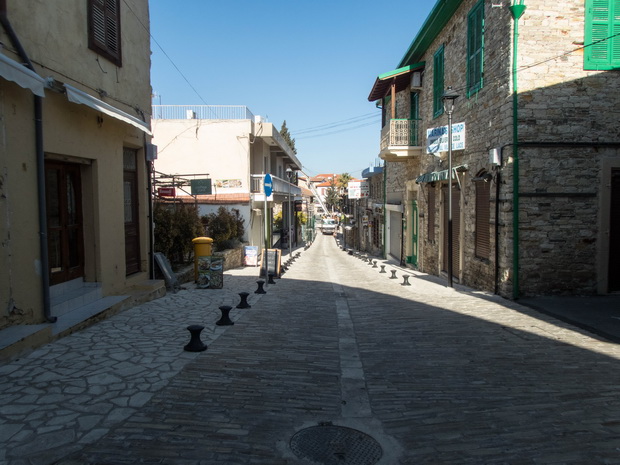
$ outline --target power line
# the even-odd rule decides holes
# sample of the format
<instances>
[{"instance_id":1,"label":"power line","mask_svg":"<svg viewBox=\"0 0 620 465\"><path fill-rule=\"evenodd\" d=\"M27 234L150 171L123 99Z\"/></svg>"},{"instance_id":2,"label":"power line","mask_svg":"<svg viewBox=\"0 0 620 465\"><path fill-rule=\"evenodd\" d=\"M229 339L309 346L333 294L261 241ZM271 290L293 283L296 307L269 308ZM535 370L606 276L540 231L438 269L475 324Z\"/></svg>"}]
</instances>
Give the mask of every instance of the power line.
<instances>
[{"instance_id":1,"label":"power line","mask_svg":"<svg viewBox=\"0 0 620 465\"><path fill-rule=\"evenodd\" d=\"M149 35L152 40L166 57L181 76L194 92L202 102L206 105L208 105L204 99L183 73L150 32L150 29L145 26L142 22L140 18L133 10L126 0L123 0L123 2L136 18L140 24L145 30Z\"/></svg>"},{"instance_id":2,"label":"power line","mask_svg":"<svg viewBox=\"0 0 620 465\"><path fill-rule=\"evenodd\" d=\"M296 138L295 139L295 140L300 139L306 139L322 137L335 134L340 134L340 133L349 131L376 124L376 121L372 121L370 122L349 128L345 128L335 131L329 132L313 135L304 136Z\"/></svg>"},{"instance_id":3,"label":"power line","mask_svg":"<svg viewBox=\"0 0 620 465\"><path fill-rule=\"evenodd\" d=\"M346 125L355 123L365 119L368 119L377 116L377 112L370 113L334 122L329 123L300 130L295 131L295 134L300 134L310 132L314 132L342 125Z\"/></svg>"}]
</instances>

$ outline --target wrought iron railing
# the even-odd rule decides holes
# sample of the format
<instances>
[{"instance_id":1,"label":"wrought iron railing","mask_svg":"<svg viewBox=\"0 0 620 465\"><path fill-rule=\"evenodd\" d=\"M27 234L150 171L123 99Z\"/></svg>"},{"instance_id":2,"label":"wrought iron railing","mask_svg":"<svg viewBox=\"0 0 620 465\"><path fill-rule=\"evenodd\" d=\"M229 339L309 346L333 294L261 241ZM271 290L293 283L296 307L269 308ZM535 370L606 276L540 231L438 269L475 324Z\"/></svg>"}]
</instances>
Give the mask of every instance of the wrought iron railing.
<instances>
[{"instance_id":1,"label":"wrought iron railing","mask_svg":"<svg viewBox=\"0 0 620 465\"><path fill-rule=\"evenodd\" d=\"M414 147L419 146L419 139L418 134L419 120L415 119L391 119L389 125L387 125L382 128L380 149L382 150L390 146L405 146Z\"/></svg>"}]
</instances>

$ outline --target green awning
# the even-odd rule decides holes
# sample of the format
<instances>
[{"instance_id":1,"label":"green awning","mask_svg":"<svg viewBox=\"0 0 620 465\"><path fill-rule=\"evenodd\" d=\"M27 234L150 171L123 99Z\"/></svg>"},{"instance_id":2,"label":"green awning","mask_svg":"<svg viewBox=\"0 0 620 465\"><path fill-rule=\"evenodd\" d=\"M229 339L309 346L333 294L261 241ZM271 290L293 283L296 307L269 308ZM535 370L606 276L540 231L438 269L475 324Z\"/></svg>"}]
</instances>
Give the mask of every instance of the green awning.
<instances>
[{"instance_id":1,"label":"green awning","mask_svg":"<svg viewBox=\"0 0 620 465\"><path fill-rule=\"evenodd\" d=\"M448 178L448 170L443 170L441 171L431 172L423 174L416 178L416 184L425 183L435 182L442 181L446 181ZM468 165L460 165L452 168L452 170L456 172L463 172L468 170Z\"/></svg>"},{"instance_id":2,"label":"green awning","mask_svg":"<svg viewBox=\"0 0 620 465\"><path fill-rule=\"evenodd\" d=\"M420 62L412 65L405 66L378 76L368 98L368 100L372 102L384 98L389 92L392 84L395 84L397 92L404 90L410 85L411 75L413 72L424 68L426 62Z\"/></svg>"}]
</instances>

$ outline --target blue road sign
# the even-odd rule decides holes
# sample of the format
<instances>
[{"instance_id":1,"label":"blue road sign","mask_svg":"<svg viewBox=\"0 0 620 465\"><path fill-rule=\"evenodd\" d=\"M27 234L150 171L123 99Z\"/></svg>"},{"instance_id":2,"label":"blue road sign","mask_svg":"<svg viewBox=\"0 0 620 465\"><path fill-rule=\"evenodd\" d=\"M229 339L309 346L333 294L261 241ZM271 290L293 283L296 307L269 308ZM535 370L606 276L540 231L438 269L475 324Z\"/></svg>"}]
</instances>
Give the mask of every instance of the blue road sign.
<instances>
[{"instance_id":1,"label":"blue road sign","mask_svg":"<svg viewBox=\"0 0 620 465\"><path fill-rule=\"evenodd\" d=\"M272 187L273 187L271 174L267 173L264 178L264 192L267 197L270 197L272 194Z\"/></svg>"}]
</instances>

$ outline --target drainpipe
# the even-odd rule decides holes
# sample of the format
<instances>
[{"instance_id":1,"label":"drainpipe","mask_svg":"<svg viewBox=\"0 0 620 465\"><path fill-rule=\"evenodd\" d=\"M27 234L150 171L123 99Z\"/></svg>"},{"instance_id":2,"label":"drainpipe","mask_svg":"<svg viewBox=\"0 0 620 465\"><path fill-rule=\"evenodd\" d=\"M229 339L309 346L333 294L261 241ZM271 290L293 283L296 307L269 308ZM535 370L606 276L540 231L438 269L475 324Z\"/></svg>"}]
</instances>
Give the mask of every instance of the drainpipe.
<instances>
[{"instance_id":1,"label":"drainpipe","mask_svg":"<svg viewBox=\"0 0 620 465\"><path fill-rule=\"evenodd\" d=\"M518 96L517 73L518 43L518 22L527 7L523 3L524 0L515 0L517 3L510 6L510 11L514 20L513 42L512 76L513 84L513 155L513 299L518 299L519 295L519 169L518 146Z\"/></svg>"},{"instance_id":2,"label":"drainpipe","mask_svg":"<svg viewBox=\"0 0 620 465\"><path fill-rule=\"evenodd\" d=\"M386 206L387 200L386 202L387 192L387 182L386 184L387 176L387 162L384 162L383 169L383 188L384 186L383 193L383 206L384 226L382 246L382 258L385 259L387 258L386 251L386 245L387 223L387 219L388 221L387 214Z\"/></svg>"},{"instance_id":3,"label":"drainpipe","mask_svg":"<svg viewBox=\"0 0 620 465\"><path fill-rule=\"evenodd\" d=\"M56 317L51 316L49 271L46 203L45 188L45 173L43 139L42 104L42 97L34 95L35 144L37 174L38 196L39 227L42 293L44 315L47 321L53 323L57 321ZM0 7L0 21L11 42L17 51L20 57L29 69L36 72L27 54L8 19L5 2L1 2Z\"/></svg>"}]
</instances>

